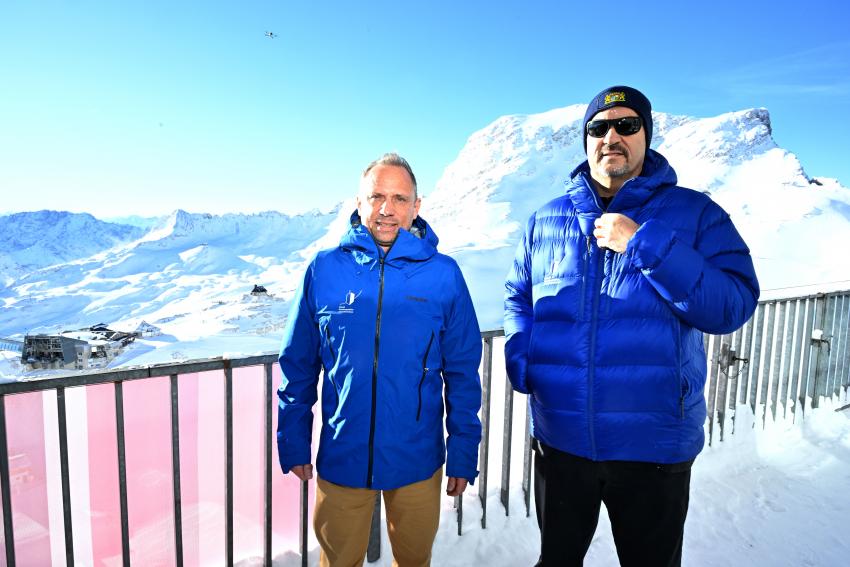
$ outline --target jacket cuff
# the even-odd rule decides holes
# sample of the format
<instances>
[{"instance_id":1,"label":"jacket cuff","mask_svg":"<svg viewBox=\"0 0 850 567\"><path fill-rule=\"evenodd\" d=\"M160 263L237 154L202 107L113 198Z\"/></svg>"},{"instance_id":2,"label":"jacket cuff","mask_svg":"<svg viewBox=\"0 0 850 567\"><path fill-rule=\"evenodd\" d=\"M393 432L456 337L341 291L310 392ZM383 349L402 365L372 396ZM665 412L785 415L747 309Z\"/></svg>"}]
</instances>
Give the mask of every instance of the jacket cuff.
<instances>
[{"instance_id":1,"label":"jacket cuff","mask_svg":"<svg viewBox=\"0 0 850 567\"><path fill-rule=\"evenodd\" d=\"M284 474L288 474L294 466L310 464L311 462L311 457L309 448L306 450L300 450L284 451L283 449L279 449L279 459L281 468Z\"/></svg>"},{"instance_id":2,"label":"jacket cuff","mask_svg":"<svg viewBox=\"0 0 850 567\"><path fill-rule=\"evenodd\" d=\"M674 233L665 223L655 220L649 220L641 225L629 241L626 251L630 256L635 267L642 270L651 270L657 267L669 253L674 241Z\"/></svg>"},{"instance_id":3,"label":"jacket cuff","mask_svg":"<svg viewBox=\"0 0 850 567\"><path fill-rule=\"evenodd\" d=\"M449 445L446 466L446 477L465 478L471 486L478 475L477 464L477 446L472 447L471 451L467 448L463 448L453 447L457 444L451 442L455 440L449 439Z\"/></svg>"}]
</instances>

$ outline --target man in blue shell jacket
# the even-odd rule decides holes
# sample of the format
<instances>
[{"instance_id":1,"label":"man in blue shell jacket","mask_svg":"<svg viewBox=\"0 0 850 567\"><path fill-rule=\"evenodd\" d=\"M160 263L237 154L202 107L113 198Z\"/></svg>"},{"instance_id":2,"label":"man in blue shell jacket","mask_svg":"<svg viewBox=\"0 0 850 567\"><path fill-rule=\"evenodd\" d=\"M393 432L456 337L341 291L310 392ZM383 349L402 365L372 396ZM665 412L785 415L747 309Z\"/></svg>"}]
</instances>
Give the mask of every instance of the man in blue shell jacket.
<instances>
[{"instance_id":1,"label":"man in blue shell jacket","mask_svg":"<svg viewBox=\"0 0 850 567\"><path fill-rule=\"evenodd\" d=\"M588 106L582 127L587 159L571 173L564 195L551 201L531 215L506 282L505 319L507 373L515 389L529 395L535 445L535 500L541 535L540 566L580 566L595 531L601 502L607 507L620 564L636 566L680 566L684 526L687 513L691 464L704 445L706 359L702 333L729 334L749 319L757 303L759 288L749 251L726 212L703 193L677 186L677 175L663 156L649 148L652 137L651 103L641 92L626 86L614 86L599 93Z\"/></svg>"},{"instance_id":2,"label":"man in blue shell jacket","mask_svg":"<svg viewBox=\"0 0 850 567\"><path fill-rule=\"evenodd\" d=\"M346 567L362 564L367 547L376 491L383 491L389 536L396 564L406 567L428 566L439 520L442 467L446 462L447 495L459 496L477 475L477 457L482 428L477 414L482 396L478 372L481 353L480 333L473 305L461 271L453 259L436 251L437 237L426 222L417 216L420 207L415 178L408 162L396 154L386 154L365 168L351 225L338 247L320 252L309 265L293 303L279 358L283 378L279 393L278 449L281 468L304 480L312 478L311 451L312 407L317 400L318 376L322 371L322 425L317 460L318 476L313 526L322 549L321 565ZM448 439L443 438L444 394Z\"/></svg>"}]
</instances>

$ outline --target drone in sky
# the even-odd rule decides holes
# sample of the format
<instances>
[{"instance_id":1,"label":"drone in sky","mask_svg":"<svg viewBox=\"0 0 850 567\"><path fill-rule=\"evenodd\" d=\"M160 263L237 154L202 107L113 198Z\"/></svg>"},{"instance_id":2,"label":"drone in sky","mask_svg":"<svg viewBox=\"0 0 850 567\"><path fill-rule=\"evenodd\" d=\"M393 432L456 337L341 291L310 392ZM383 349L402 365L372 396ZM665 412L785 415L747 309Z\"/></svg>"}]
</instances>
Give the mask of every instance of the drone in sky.
<instances>
[{"instance_id":1,"label":"drone in sky","mask_svg":"<svg viewBox=\"0 0 850 567\"><path fill-rule=\"evenodd\" d=\"M271 39L275 39L278 35L271 31L266 31L265 34L265 36Z\"/></svg>"}]
</instances>

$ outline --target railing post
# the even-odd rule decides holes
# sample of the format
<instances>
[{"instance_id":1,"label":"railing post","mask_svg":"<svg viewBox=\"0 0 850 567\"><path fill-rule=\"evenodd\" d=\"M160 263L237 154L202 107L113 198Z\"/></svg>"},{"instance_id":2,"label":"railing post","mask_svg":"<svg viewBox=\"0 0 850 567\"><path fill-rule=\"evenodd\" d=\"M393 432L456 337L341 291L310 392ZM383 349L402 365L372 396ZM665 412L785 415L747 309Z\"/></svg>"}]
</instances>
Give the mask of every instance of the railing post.
<instances>
[{"instance_id":1,"label":"railing post","mask_svg":"<svg viewBox=\"0 0 850 567\"><path fill-rule=\"evenodd\" d=\"M798 401L796 400L797 394L796 389L799 383L799 363L802 357L801 338L804 326L805 318L804 303L798 299L795 303L793 322L793 329L790 330L791 336L789 341L791 345L790 352L790 361L788 365L788 378L785 384L786 391L783 394L784 405L783 418L787 416L788 405L792 404L795 409Z\"/></svg>"},{"instance_id":2,"label":"railing post","mask_svg":"<svg viewBox=\"0 0 850 567\"><path fill-rule=\"evenodd\" d=\"M505 384L505 405L502 456L501 483L500 497L507 517L509 514L510 471L513 407L513 390L510 381L506 379Z\"/></svg>"},{"instance_id":3,"label":"railing post","mask_svg":"<svg viewBox=\"0 0 850 567\"><path fill-rule=\"evenodd\" d=\"M776 326L776 320L779 313L780 306L778 302L774 301L765 305L766 308L770 305L770 309L765 309L766 315L763 353L764 359L764 367L763 374L759 383L759 393L758 400L763 406L762 424L764 429L766 421L766 415L768 410L770 381L773 373L772 371L774 359L773 354Z\"/></svg>"},{"instance_id":4,"label":"railing post","mask_svg":"<svg viewBox=\"0 0 850 567\"><path fill-rule=\"evenodd\" d=\"M122 544L122 559L124 567L130 567L129 530L127 485L126 472L125 435L125 429L123 399L123 382L119 380L114 383L116 423L116 429L119 490L120 516Z\"/></svg>"},{"instance_id":5,"label":"railing post","mask_svg":"<svg viewBox=\"0 0 850 567\"><path fill-rule=\"evenodd\" d=\"M833 344L832 349L834 353L830 367L830 396L835 397L840 401L840 391L843 378L843 367L846 359L847 339L847 327L848 321L847 314L848 306L850 306L850 296L846 295L836 296L836 310L833 327Z\"/></svg>"},{"instance_id":6,"label":"railing post","mask_svg":"<svg viewBox=\"0 0 850 567\"><path fill-rule=\"evenodd\" d=\"M308 481L303 479L300 483L300 505L299 509L300 513L299 526L299 549L301 556L301 563L302 567L308 567Z\"/></svg>"},{"instance_id":7,"label":"railing post","mask_svg":"<svg viewBox=\"0 0 850 567\"><path fill-rule=\"evenodd\" d=\"M802 333L800 345L802 358L799 373L799 382L797 390L798 404L795 404L794 421L796 423L796 407L799 405L801 418L805 418L805 408L809 385L809 377L811 373L811 355L814 348L811 343L811 338L814 327L817 302L816 298L806 298L806 319L804 329Z\"/></svg>"},{"instance_id":8,"label":"railing post","mask_svg":"<svg viewBox=\"0 0 850 567\"><path fill-rule=\"evenodd\" d=\"M777 340L777 347L781 347L781 358L778 351L777 356L780 360L778 371L778 378L774 383L773 393L774 403L772 414L772 419L776 421L777 406L782 403L784 414L784 409L787 405L787 395L788 385L790 378L790 368L793 356L793 339L795 331L796 315L796 302L787 301L782 303L785 305L785 318L781 341Z\"/></svg>"},{"instance_id":9,"label":"railing post","mask_svg":"<svg viewBox=\"0 0 850 567\"><path fill-rule=\"evenodd\" d=\"M850 357L850 295L845 295L846 300L844 310L842 316L844 319L841 329L844 334L844 345L841 350L841 371L839 372L840 380L838 395L840 400L840 388L844 387L844 401L847 401L847 388L850 384Z\"/></svg>"},{"instance_id":10,"label":"railing post","mask_svg":"<svg viewBox=\"0 0 850 567\"><path fill-rule=\"evenodd\" d=\"M721 340L718 358L718 372L716 376L717 383L717 400L715 406L716 420L720 434L720 441L723 441L724 435L726 413L729 369L733 362L731 358L731 350L730 345L733 339L732 335L725 335L719 339Z\"/></svg>"},{"instance_id":11,"label":"railing post","mask_svg":"<svg viewBox=\"0 0 850 567\"><path fill-rule=\"evenodd\" d=\"M706 350L707 360L707 373L706 378L707 382L705 391L708 425L708 445L712 446L714 425L716 420L715 411L717 388L720 345L721 337L716 335L710 335L707 339L707 346Z\"/></svg>"},{"instance_id":12,"label":"railing post","mask_svg":"<svg viewBox=\"0 0 850 567\"><path fill-rule=\"evenodd\" d=\"M369 540L367 550L367 561L371 563L379 561L381 553L381 493L379 490L376 494L371 524Z\"/></svg>"},{"instance_id":13,"label":"railing post","mask_svg":"<svg viewBox=\"0 0 850 567\"><path fill-rule=\"evenodd\" d=\"M482 403L481 408L482 438L479 450L479 464L480 468L479 483L479 498L482 510L481 527L486 530L487 502L487 494L489 471L488 466L490 419L491 393L493 336L483 338L482 373Z\"/></svg>"},{"instance_id":14,"label":"railing post","mask_svg":"<svg viewBox=\"0 0 850 567\"><path fill-rule=\"evenodd\" d=\"M818 339L813 336L811 338L813 348L817 350L815 351L814 370L814 375L811 388L812 401L811 402L811 408L816 409L819 405L819 400L821 385L822 374L821 370L822 362L822 345L829 340L824 338ZM819 317L815 322L815 329L820 330L822 334L826 335L826 320L828 312L827 303L828 305L828 297L822 294L819 298L820 304Z\"/></svg>"},{"instance_id":15,"label":"railing post","mask_svg":"<svg viewBox=\"0 0 850 567\"><path fill-rule=\"evenodd\" d=\"M746 392L746 381L741 379L745 374L744 370L748 370L749 366L749 361L748 357L751 331L753 322L749 320L744 325L736 334L734 346L735 356L731 362L736 368L734 372L730 374L731 377L729 403L727 408L731 413L731 433L734 434L740 393L741 391ZM721 440L724 434L721 431Z\"/></svg>"},{"instance_id":16,"label":"railing post","mask_svg":"<svg viewBox=\"0 0 850 567\"><path fill-rule=\"evenodd\" d=\"M750 370L748 383L749 399L749 403L752 414L755 418L759 388L761 364L762 343L764 332L764 323L766 316L766 311L769 311L769 303L758 304L754 317L752 352L750 359Z\"/></svg>"},{"instance_id":17,"label":"railing post","mask_svg":"<svg viewBox=\"0 0 850 567\"><path fill-rule=\"evenodd\" d=\"M457 521L457 534L458 536L462 535L463 508L463 494L454 497L454 505L456 509Z\"/></svg>"},{"instance_id":18,"label":"railing post","mask_svg":"<svg viewBox=\"0 0 850 567\"><path fill-rule=\"evenodd\" d=\"M0 493L2 497L5 556L7 567L15 567L16 563L15 552L15 542L13 524L13 514L11 502L10 473L9 469L7 427L5 407L6 395L0 395Z\"/></svg>"},{"instance_id":19,"label":"railing post","mask_svg":"<svg viewBox=\"0 0 850 567\"><path fill-rule=\"evenodd\" d=\"M233 490L233 381L232 368L228 361L224 361L225 413L225 502L225 562L228 567L232 567L234 563L234 555Z\"/></svg>"},{"instance_id":20,"label":"railing post","mask_svg":"<svg viewBox=\"0 0 850 567\"><path fill-rule=\"evenodd\" d=\"M60 464L63 506L65 548L66 552L66 567L74 567L73 526L70 488L69 465L66 404L64 387L58 387L57 392L57 411L60 457Z\"/></svg>"},{"instance_id":21,"label":"railing post","mask_svg":"<svg viewBox=\"0 0 850 567\"><path fill-rule=\"evenodd\" d=\"M786 322L786 302L776 301L774 309L775 313L771 320L770 331L767 337L771 347L767 350L766 356L767 374L763 386L763 396L764 404L762 420L764 429L769 407L771 415L775 418L776 404L776 395L779 376L781 374L782 344Z\"/></svg>"},{"instance_id":22,"label":"railing post","mask_svg":"<svg viewBox=\"0 0 850 567\"><path fill-rule=\"evenodd\" d=\"M531 444L531 419L530 398L526 397L525 439L523 457L523 474L522 485L526 510L526 517L530 516L531 480L531 465L532 461L531 456L532 449Z\"/></svg>"},{"instance_id":23,"label":"railing post","mask_svg":"<svg viewBox=\"0 0 850 567\"><path fill-rule=\"evenodd\" d=\"M273 423L274 391L272 363L266 363L264 367L265 389L265 428L264 491L263 554L265 566L272 566L272 469L275 463L273 455L273 439L274 433L272 429Z\"/></svg>"},{"instance_id":24,"label":"railing post","mask_svg":"<svg viewBox=\"0 0 850 567\"><path fill-rule=\"evenodd\" d=\"M170 374L171 423L172 467L172 478L175 550L175 560L177 567L183 567L182 508L182 499L180 453L179 403L178 374Z\"/></svg>"}]
</instances>

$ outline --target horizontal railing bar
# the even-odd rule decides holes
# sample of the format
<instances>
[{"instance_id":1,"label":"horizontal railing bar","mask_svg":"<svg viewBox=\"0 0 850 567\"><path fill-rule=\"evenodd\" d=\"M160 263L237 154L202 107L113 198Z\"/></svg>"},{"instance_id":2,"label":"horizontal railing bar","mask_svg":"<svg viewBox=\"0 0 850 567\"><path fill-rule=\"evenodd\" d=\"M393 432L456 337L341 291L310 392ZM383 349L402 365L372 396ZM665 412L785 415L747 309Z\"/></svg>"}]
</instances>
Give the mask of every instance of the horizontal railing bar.
<instances>
[{"instance_id":1,"label":"horizontal railing bar","mask_svg":"<svg viewBox=\"0 0 850 567\"><path fill-rule=\"evenodd\" d=\"M481 332L482 339L501 337L505 336L504 329L500 328L496 328L498 329L486 330Z\"/></svg>"},{"instance_id":2,"label":"horizontal railing bar","mask_svg":"<svg viewBox=\"0 0 850 567\"><path fill-rule=\"evenodd\" d=\"M848 290L834 290L836 291L824 292L816 292L805 295L801 295L779 296L760 299L758 303L768 303L795 300L799 299L804 301L808 299L820 298L824 298L843 294L848 292Z\"/></svg>"},{"instance_id":3,"label":"horizontal railing bar","mask_svg":"<svg viewBox=\"0 0 850 567\"><path fill-rule=\"evenodd\" d=\"M128 381L147 378L221 370L229 367L233 368L254 366L277 362L278 354L264 354L239 358L228 359L219 357L214 358L132 368L125 368L113 370L98 371L82 374L67 374L0 384L0 395L36 392L55 389L61 387L69 387L84 386Z\"/></svg>"}]
</instances>

